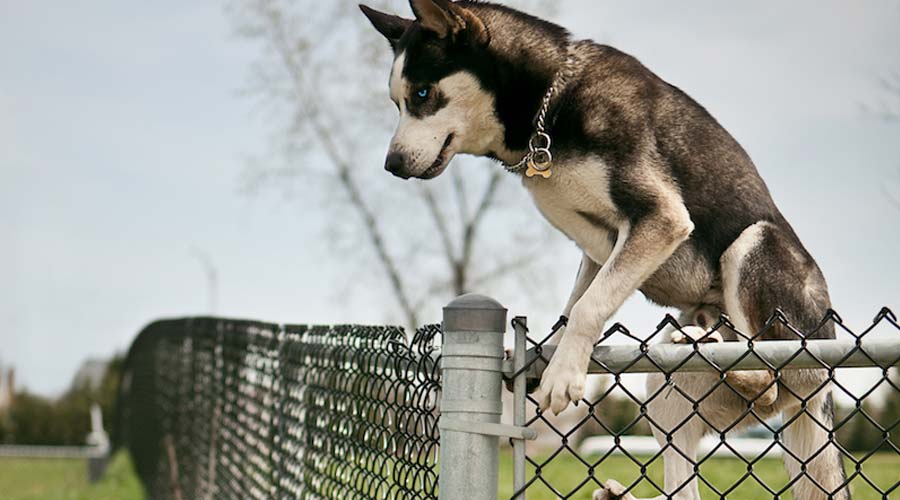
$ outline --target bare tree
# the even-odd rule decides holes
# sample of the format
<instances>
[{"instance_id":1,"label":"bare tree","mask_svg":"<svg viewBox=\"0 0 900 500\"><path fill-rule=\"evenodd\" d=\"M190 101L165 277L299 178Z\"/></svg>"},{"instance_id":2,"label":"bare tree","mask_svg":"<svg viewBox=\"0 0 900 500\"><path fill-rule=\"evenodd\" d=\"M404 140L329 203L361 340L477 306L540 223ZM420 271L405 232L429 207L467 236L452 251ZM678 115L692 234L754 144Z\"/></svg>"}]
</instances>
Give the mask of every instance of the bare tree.
<instances>
[{"instance_id":1,"label":"bare tree","mask_svg":"<svg viewBox=\"0 0 900 500\"><path fill-rule=\"evenodd\" d=\"M513 274L532 270L546 252L548 230L502 168L485 160L460 159L437 181L404 183L390 179L380 167L396 114L386 97L391 55L386 43L358 12L357 3L344 0L334 2L271 0L237 0L230 8L242 35L259 42L262 54L252 70L251 94L262 98L274 121L283 120L275 136L276 156L250 164L242 183L250 192L275 185L295 196L299 190L305 206L315 205L329 221L326 228L336 248L345 247L345 260L356 264L376 262L407 325L417 325L420 312L433 299L509 282ZM401 13L408 10L405 0L375 1L373 7ZM520 0L520 7L542 10L545 14L555 4L547 0ZM360 240L371 251L369 259L361 259Z\"/></svg>"}]
</instances>

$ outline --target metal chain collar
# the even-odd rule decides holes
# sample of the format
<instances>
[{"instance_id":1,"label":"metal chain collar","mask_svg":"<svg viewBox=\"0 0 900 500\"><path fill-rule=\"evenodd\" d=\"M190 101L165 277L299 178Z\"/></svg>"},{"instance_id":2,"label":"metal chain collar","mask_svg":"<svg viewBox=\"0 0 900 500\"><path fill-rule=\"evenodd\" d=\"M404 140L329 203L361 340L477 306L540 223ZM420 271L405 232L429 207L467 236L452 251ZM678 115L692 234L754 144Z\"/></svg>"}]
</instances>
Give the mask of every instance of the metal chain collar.
<instances>
[{"instance_id":1,"label":"metal chain collar","mask_svg":"<svg viewBox=\"0 0 900 500\"><path fill-rule=\"evenodd\" d=\"M571 73L573 57L569 49L569 54L562 68L556 74L550 87L544 96L536 120L536 128L529 140L527 152L521 160L515 164L511 165L503 163L504 168L511 173L521 173L527 169L529 176L539 175L545 178L550 178L550 167L552 166L553 156L550 150L552 143L551 137L546 130L546 117L553 99L564 88Z\"/></svg>"}]
</instances>

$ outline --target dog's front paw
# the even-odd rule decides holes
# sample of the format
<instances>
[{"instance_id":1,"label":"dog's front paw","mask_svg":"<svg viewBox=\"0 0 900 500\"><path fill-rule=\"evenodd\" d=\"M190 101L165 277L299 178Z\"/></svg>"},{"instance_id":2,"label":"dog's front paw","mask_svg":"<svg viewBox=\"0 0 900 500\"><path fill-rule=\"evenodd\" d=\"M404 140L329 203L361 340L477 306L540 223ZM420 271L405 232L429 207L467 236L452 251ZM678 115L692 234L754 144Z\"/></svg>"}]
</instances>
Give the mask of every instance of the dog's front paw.
<instances>
[{"instance_id":1,"label":"dog's front paw","mask_svg":"<svg viewBox=\"0 0 900 500\"><path fill-rule=\"evenodd\" d=\"M772 406L778 398L778 385L775 381L775 374L769 371L761 370L754 370L752 371L734 371L725 373L725 381L739 394L748 402L752 402L758 406Z\"/></svg>"},{"instance_id":2,"label":"dog's front paw","mask_svg":"<svg viewBox=\"0 0 900 500\"><path fill-rule=\"evenodd\" d=\"M558 414L565 410L569 403L573 401L577 403L584 395L586 383L586 368L581 368L581 363L558 350L545 371L544 371L539 389L535 396L543 412L549 408L554 414Z\"/></svg>"},{"instance_id":3,"label":"dog's front paw","mask_svg":"<svg viewBox=\"0 0 900 500\"><path fill-rule=\"evenodd\" d=\"M595 491L592 498L594 500L632 500L635 498L630 494L625 492L628 490L622 485L616 481L609 479L604 484L604 488Z\"/></svg>"},{"instance_id":4,"label":"dog's front paw","mask_svg":"<svg viewBox=\"0 0 900 500\"><path fill-rule=\"evenodd\" d=\"M778 397L778 388L776 384L774 384L769 387L757 398L756 403L760 406L766 407L774 405Z\"/></svg>"},{"instance_id":5,"label":"dog's front paw","mask_svg":"<svg viewBox=\"0 0 900 500\"><path fill-rule=\"evenodd\" d=\"M730 371L726 373L726 383L743 398L748 402L753 402L755 405L764 407L773 405L777 400L779 393L778 385L774 373L766 370L755 370L753 371Z\"/></svg>"},{"instance_id":6,"label":"dog's front paw","mask_svg":"<svg viewBox=\"0 0 900 500\"><path fill-rule=\"evenodd\" d=\"M686 326L672 332L670 336L671 342L676 344L697 343L703 343L724 342L723 337L718 331L708 332L702 328L694 326Z\"/></svg>"}]
</instances>

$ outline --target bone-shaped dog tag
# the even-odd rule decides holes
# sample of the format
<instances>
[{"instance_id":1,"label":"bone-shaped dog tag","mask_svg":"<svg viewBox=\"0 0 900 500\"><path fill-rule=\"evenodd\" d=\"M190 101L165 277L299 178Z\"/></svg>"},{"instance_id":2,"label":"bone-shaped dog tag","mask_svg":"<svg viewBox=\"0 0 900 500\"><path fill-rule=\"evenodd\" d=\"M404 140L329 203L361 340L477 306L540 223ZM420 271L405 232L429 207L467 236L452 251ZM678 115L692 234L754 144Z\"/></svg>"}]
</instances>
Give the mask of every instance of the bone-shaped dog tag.
<instances>
[{"instance_id":1,"label":"bone-shaped dog tag","mask_svg":"<svg viewBox=\"0 0 900 500\"><path fill-rule=\"evenodd\" d=\"M549 165L543 170L538 170L535 166L533 161L528 161L528 167L525 173L526 177L531 178L536 176L540 176L545 179L549 179L551 177L552 173L551 169Z\"/></svg>"}]
</instances>

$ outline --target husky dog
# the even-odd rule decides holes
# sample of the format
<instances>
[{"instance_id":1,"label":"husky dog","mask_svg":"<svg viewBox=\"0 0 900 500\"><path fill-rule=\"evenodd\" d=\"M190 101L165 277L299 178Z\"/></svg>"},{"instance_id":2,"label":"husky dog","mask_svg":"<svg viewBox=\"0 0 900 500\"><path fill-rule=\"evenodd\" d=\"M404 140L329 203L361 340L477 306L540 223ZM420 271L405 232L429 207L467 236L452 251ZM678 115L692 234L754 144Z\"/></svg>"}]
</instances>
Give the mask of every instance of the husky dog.
<instances>
[{"instance_id":1,"label":"husky dog","mask_svg":"<svg viewBox=\"0 0 900 500\"><path fill-rule=\"evenodd\" d=\"M668 331L666 342L737 340L738 332L760 332L776 307L810 338L834 338L833 325L818 322L831 306L824 275L776 206L747 153L702 106L643 66L638 60L613 48L588 41L574 41L564 28L503 6L484 2L437 0L409 0L416 19L406 19L360 6L373 25L389 42L395 56L389 82L390 95L401 116L384 165L387 171L400 178L432 179L442 173L456 153L492 157L519 176L547 220L578 245L584 253L574 288L563 312L569 319L567 328L555 338L556 352L543 374L536 397L542 408L558 413L583 397L590 355L606 322L636 289L655 303L680 309L683 328ZM647 404L647 413L665 455L665 497L700 499L694 465L701 436L783 413L789 423L782 434L795 499L848 498L840 455L827 436L833 421L833 405L824 370L785 370L777 377L771 371L732 371L711 395L703 396L720 381L718 374L678 373L672 377L679 390L661 393ZM594 499L634 498L618 483L610 479L594 495ZM766 329L763 339L796 339L790 328L777 326ZM724 313L730 318L735 330L711 333L706 330ZM659 374L648 376L648 394L655 394L665 379ZM701 400L695 411L692 400Z\"/></svg>"}]
</instances>

